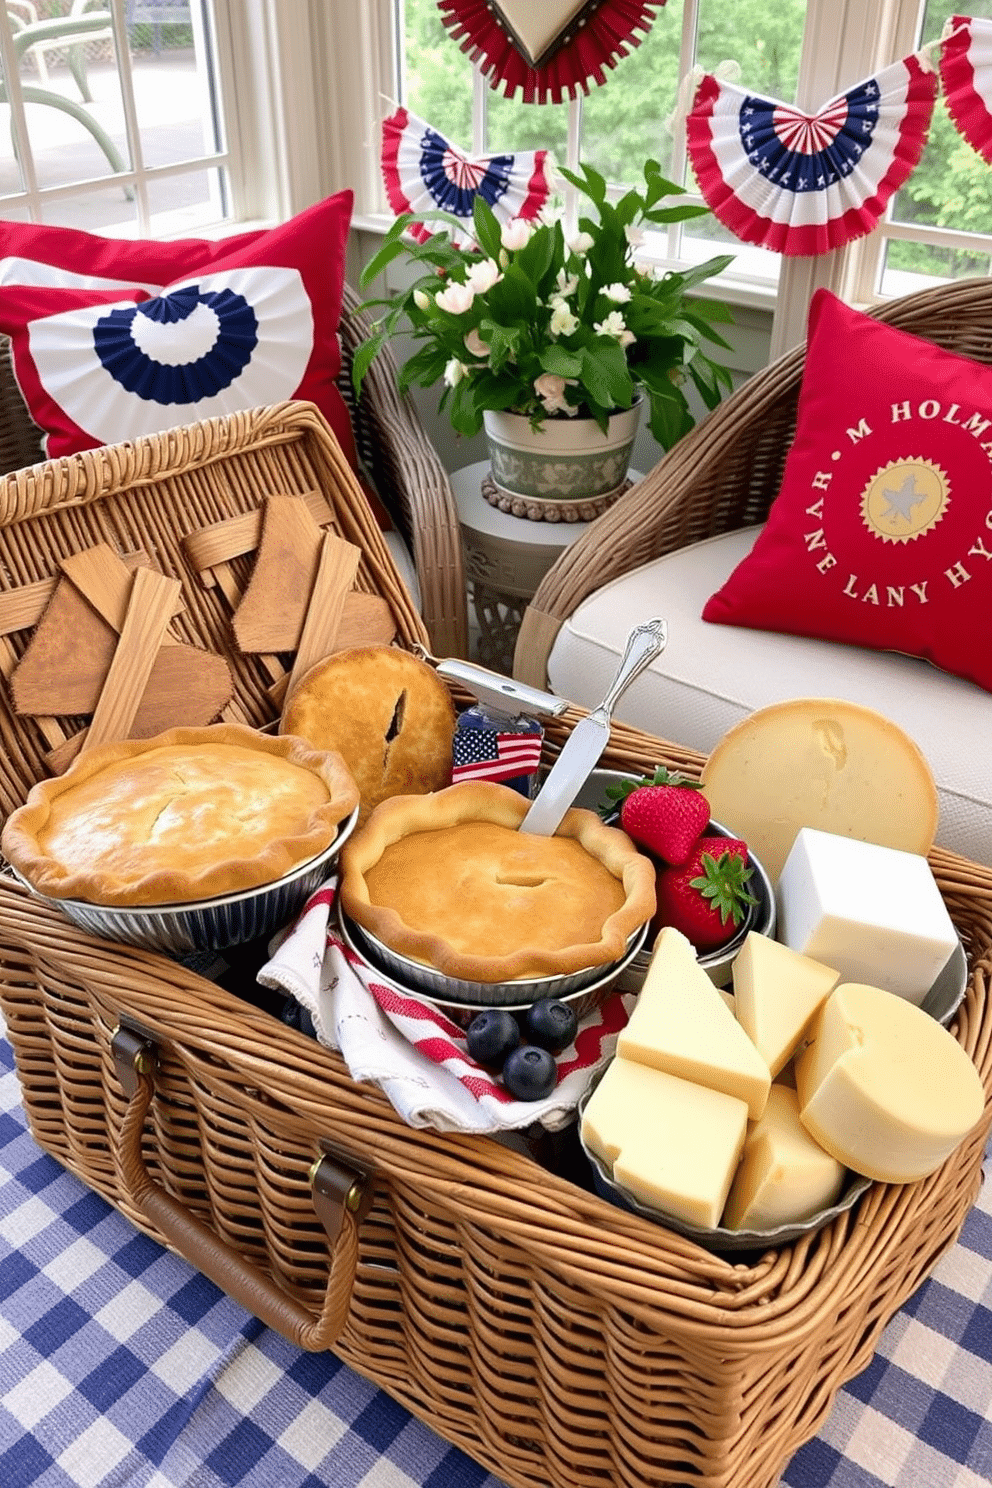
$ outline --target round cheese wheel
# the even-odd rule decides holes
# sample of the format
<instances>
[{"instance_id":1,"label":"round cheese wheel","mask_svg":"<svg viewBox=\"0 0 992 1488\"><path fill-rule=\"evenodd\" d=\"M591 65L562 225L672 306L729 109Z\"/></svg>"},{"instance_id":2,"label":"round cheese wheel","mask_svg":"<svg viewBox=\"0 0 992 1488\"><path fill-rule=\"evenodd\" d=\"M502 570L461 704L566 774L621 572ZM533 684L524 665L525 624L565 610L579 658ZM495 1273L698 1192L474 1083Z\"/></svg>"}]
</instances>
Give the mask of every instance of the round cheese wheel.
<instances>
[{"instance_id":1,"label":"round cheese wheel","mask_svg":"<svg viewBox=\"0 0 992 1488\"><path fill-rule=\"evenodd\" d=\"M711 752L702 772L702 784L713 818L743 838L775 882L800 829L805 826L926 856L932 846L939 820L936 785L926 758L912 739L887 717L869 708L838 699L804 698L777 703L755 712L729 730Z\"/></svg>"}]
</instances>

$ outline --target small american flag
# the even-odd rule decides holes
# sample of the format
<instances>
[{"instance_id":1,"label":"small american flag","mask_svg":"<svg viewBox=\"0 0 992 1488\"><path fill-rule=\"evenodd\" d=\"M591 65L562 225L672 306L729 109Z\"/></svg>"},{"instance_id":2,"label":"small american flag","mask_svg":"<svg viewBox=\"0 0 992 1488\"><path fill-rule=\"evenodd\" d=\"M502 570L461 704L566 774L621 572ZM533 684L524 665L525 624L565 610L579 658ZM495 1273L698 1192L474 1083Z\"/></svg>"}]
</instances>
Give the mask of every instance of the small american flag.
<instances>
[{"instance_id":1,"label":"small american flag","mask_svg":"<svg viewBox=\"0 0 992 1488\"><path fill-rule=\"evenodd\" d=\"M534 772L539 767L542 738L542 733L501 733L486 729L459 729L454 737L452 778L453 783L472 779L506 780Z\"/></svg>"}]
</instances>

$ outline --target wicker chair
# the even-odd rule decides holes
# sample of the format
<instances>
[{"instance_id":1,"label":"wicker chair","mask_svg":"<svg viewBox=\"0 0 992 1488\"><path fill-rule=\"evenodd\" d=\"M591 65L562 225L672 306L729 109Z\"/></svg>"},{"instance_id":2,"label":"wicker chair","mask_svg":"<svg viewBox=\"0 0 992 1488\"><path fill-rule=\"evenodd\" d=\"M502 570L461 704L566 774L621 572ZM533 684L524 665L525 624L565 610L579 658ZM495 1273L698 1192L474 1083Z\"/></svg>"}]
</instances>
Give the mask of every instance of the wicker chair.
<instances>
[{"instance_id":1,"label":"wicker chair","mask_svg":"<svg viewBox=\"0 0 992 1488\"><path fill-rule=\"evenodd\" d=\"M514 677L540 687L547 686L547 662L560 627L586 597L611 580L657 558L700 540L763 522L778 491L793 432L806 348L798 347L762 370L683 438L628 494L598 520L559 557L542 581L524 615L515 650ZM924 291L891 302L872 312L877 319L976 360L992 364L992 279L976 279Z\"/></svg>"},{"instance_id":2,"label":"wicker chair","mask_svg":"<svg viewBox=\"0 0 992 1488\"><path fill-rule=\"evenodd\" d=\"M361 397L356 403L351 381L351 362L356 349L369 333L370 326L358 308L359 296L346 284L340 331L343 367L338 383L351 413L358 451L372 481L400 529L411 551L420 589L421 611L436 656L467 656L468 639L467 607L460 530L448 477L426 435L410 398L398 394L395 361L385 347L364 378ZM31 420L12 372L7 338L0 338L0 475L42 460L41 433Z\"/></svg>"}]
</instances>

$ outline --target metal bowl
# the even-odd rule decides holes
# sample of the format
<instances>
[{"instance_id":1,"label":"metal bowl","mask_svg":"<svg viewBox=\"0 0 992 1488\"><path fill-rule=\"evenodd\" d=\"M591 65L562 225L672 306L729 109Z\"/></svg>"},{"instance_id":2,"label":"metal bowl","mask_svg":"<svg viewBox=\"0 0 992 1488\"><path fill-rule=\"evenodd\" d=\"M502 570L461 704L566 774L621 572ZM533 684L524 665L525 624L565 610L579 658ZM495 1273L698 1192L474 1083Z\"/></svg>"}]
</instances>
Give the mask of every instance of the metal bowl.
<instances>
[{"instance_id":1,"label":"metal bowl","mask_svg":"<svg viewBox=\"0 0 992 1488\"><path fill-rule=\"evenodd\" d=\"M358 806L342 823L334 841L320 854L297 867L273 883L230 894L192 902L151 906L107 907L80 900L58 898L40 894L15 869L11 870L30 890L82 928L99 937L179 957L202 951L220 951L267 935L289 922L326 878L342 846L357 824Z\"/></svg>"},{"instance_id":2,"label":"metal bowl","mask_svg":"<svg viewBox=\"0 0 992 1488\"><path fill-rule=\"evenodd\" d=\"M590 1165L595 1190L600 1197L620 1208L661 1224L712 1252L735 1251L762 1251L774 1246L787 1244L814 1233L854 1206L871 1186L872 1180L852 1173L841 1197L836 1204L815 1214L809 1220L762 1230L732 1230L721 1227L702 1227L642 1203L617 1184L598 1156L590 1150L582 1138L582 1116L591 1094L602 1077L602 1072L592 1080L580 1099L577 1108L579 1138L582 1149Z\"/></svg>"},{"instance_id":3,"label":"metal bowl","mask_svg":"<svg viewBox=\"0 0 992 1488\"><path fill-rule=\"evenodd\" d=\"M747 863L753 871L749 886L758 902L748 908L744 919L733 937L723 945L698 957L699 963L718 987L728 987L732 979L732 964L748 934L752 929L773 939L776 925L776 905L774 891L767 872L756 857L749 853ZM595 810L604 801L606 785L620 783L631 778L630 773L602 770L595 770L574 804ZM624 977L623 990L638 991L643 983L650 958L650 946L633 962ZM716 821L711 820L706 829L708 834L733 838L736 834ZM612 825L619 825L619 808L606 819Z\"/></svg>"},{"instance_id":4,"label":"metal bowl","mask_svg":"<svg viewBox=\"0 0 992 1488\"><path fill-rule=\"evenodd\" d=\"M366 933L339 909L339 926L346 945L369 964L382 980L399 992L412 995L436 1008L464 1029L482 1008L499 1007L512 1013L523 1013L541 997L554 997L570 1006L580 1020L600 1004L611 991L619 989L619 979L640 951L647 933L646 924L631 938L626 956L606 967L591 968L593 976L580 987L571 991L555 990L545 984L565 980L556 978L524 979L497 984L469 984L487 988L491 999L480 1001L452 1000L426 991L420 982L384 969L376 963L374 954L361 939ZM498 991L507 997L506 1001L493 1001L492 994ZM427 970L416 963L408 962L418 970Z\"/></svg>"}]
</instances>

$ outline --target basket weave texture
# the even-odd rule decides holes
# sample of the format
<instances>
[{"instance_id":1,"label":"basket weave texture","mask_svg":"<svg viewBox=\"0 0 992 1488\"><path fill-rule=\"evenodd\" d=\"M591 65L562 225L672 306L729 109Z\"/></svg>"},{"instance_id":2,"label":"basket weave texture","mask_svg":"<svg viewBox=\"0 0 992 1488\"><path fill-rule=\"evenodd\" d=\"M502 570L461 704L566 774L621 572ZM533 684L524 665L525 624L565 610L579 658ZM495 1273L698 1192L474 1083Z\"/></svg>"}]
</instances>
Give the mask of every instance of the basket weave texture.
<instances>
[{"instance_id":1,"label":"basket weave texture","mask_svg":"<svg viewBox=\"0 0 992 1488\"><path fill-rule=\"evenodd\" d=\"M513 1145L408 1129L379 1091L352 1081L338 1056L174 961L91 938L6 876L0 876L0 993L32 1132L42 1146L152 1236L181 1250L247 1305L302 1346L334 1352L514 1488L669 1488L679 1482L715 1488L771 1488L795 1448L817 1430L842 1382L867 1365L880 1330L955 1238L978 1189L992 1106L982 1124L935 1175L911 1186L874 1185L855 1210L799 1244L730 1262L634 1215L615 1209ZM187 638L225 652L237 676L236 716L261 727L274 716L262 662L231 650L226 598L186 569L182 534L257 506L266 492L320 489L335 511L336 531L364 549L358 582L389 600L403 645L425 644L426 635L322 419L307 405L289 404L21 472L0 483L0 592L52 575L59 557L102 540L124 552L141 548L182 581ZM969 955L971 982L954 1031L992 1087L992 874L947 853L932 862ZM372 1209L331 1243L313 1205L311 1172L326 1149L372 1174ZM34 721L15 718L3 697L0 802L6 814L41 773L46 741ZM603 764L640 771L661 762L698 773L701 757L617 725ZM115 1056L115 1029L122 1020L154 1047L126 1079ZM550 760L580 715L573 709L547 729Z\"/></svg>"}]
</instances>

